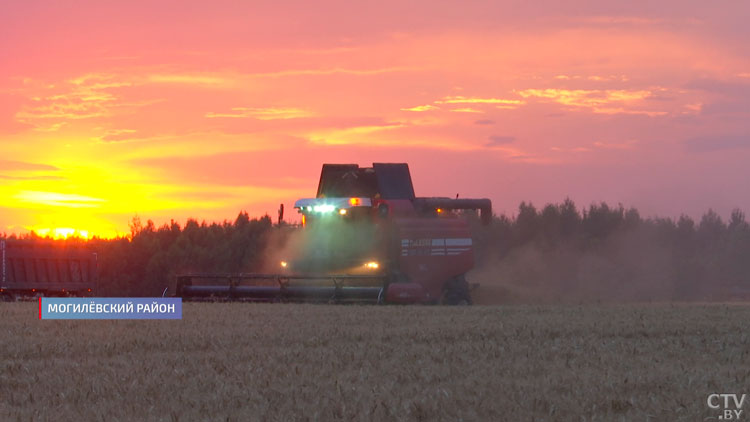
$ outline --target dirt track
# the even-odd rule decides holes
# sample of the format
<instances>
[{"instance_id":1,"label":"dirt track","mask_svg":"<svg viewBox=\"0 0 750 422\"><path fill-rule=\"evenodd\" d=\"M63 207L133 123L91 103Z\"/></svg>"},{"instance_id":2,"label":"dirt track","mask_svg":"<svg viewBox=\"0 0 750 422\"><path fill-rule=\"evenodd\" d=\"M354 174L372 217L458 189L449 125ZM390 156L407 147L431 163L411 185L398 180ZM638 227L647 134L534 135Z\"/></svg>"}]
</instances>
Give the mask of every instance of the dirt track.
<instances>
[{"instance_id":1,"label":"dirt track","mask_svg":"<svg viewBox=\"0 0 750 422\"><path fill-rule=\"evenodd\" d=\"M185 303L183 321L38 321L35 303L0 303L4 335L0 340L0 420L262 420L592 420L698 420L719 415L705 406L708 393L750 393L750 334L746 329L750 307L737 305L659 305L600 307L593 306L431 307L224 304Z\"/></svg>"}]
</instances>

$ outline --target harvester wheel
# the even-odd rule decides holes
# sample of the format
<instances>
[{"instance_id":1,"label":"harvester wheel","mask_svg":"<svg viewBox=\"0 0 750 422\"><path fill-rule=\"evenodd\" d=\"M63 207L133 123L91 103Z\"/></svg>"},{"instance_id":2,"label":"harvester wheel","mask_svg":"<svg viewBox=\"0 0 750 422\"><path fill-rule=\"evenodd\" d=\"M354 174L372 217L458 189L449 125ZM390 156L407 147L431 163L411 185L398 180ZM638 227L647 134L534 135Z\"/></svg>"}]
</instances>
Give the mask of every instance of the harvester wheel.
<instances>
[{"instance_id":1,"label":"harvester wheel","mask_svg":"<svg viewBox=\"0 0 750 422\"><path fill-rule=\"evenodd\" d=\"M452 279L445 284L441 298L440 303L444 305L463 306L471 305L472 302L469 285L464 276L462 275Z\"/></svg>"}]
</instances>

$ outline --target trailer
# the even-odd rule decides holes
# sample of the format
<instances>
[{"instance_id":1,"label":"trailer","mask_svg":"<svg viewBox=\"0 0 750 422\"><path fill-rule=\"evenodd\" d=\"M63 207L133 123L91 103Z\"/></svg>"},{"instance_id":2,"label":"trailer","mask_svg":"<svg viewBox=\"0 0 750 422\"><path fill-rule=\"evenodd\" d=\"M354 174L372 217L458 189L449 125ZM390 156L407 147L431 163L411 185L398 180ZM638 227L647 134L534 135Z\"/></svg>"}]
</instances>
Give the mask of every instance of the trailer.
<instances>
[{"instance_id":1,"label":"trailer","mask_svg":"<svg viewBox=\"0 0 750 422\"><path fill-rule=\"evenodd\" d=\"M91 296L95 292L97 284L97 255L83 245L73 245L45 240L29 240L1 239L0 244L0 295L5 299L30 298L44 296Z\"/></svg>"}]
</instances>

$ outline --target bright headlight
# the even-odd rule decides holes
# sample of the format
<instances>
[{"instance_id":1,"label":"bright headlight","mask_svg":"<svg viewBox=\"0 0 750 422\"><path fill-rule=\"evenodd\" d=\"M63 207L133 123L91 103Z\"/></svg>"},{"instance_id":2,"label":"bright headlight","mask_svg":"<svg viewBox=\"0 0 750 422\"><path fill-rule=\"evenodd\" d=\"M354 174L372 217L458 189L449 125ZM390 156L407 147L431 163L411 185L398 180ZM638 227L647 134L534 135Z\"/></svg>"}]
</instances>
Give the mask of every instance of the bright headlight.
<instances>
[{"instance_id":1,"label":"bright headlight","mask_svg":"<svg viewBox=\"0 0 750 422\"><path fill-rule=\"evenodd\" d=\"M316 212L322 213L326 213L334 211L335 207L334 206L329 204L324 204L326 205L315 205L312 209Z\"/></svg>"},{"instance_id":2,"label":"bright headlight","mask_svg":"<svg viewBox=\"0 0 750 422\"><path fill-rule=\"evenodd\" d=\"M379 267L379 263L374 261L370 261L363 265L368 269L378 269Z\"/></svg>"}]
</instances>

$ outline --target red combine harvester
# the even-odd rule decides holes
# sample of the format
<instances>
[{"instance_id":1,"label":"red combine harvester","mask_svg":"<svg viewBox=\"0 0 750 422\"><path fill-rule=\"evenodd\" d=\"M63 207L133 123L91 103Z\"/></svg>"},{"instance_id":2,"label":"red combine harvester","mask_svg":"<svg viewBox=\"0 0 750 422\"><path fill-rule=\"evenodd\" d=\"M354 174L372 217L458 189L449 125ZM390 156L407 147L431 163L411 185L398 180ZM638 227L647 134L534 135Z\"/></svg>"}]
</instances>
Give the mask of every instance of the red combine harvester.
<instances>
[{"instance_id":1,"label":"red combine harvester","mask_svg":"<svg viewBox=\"0 0 750 422\"><path fill-rule=\"evenodd\" d=\"M471 304L470 289L464 275L474 267L473 247L468 222L457 215L456 210L478 210L483 223L488 223L492 216L490 199L458 199L415 196L408 164L376 163L365 169L354 164L324 164L316 197L298 200L294 206L302 216L302 228L294 232L284 247L274 253L275 273L204 274L198 273L177 276L177 295L186 298L223 298L268 301L366 301L393 303L422 303Z\"/></svg>"},{"instance_id":2,"label":"red combine harvester","mask_svg":"<svg viewBox=\"0 0 750 422\"><path fill-rule=\"evenodd\" d=\"M42 240L9 240L0 240L0 296L5 299L26 298L41 296L91 296L97 285L97 255L84 247L69 245L65 246Z\"/></svg>"}]
</instances>

